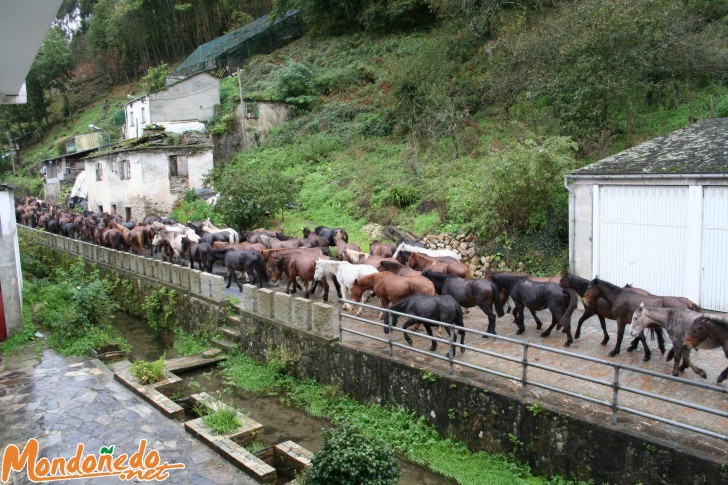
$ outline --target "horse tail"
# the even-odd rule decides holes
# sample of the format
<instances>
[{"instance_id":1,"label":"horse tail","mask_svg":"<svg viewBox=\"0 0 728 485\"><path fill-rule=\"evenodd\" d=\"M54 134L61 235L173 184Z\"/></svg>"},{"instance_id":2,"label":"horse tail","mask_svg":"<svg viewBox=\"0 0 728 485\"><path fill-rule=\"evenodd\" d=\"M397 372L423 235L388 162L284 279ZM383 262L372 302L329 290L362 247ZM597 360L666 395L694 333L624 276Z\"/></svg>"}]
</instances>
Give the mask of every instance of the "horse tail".
<instances>
[{"instance_id":1,"label":"horse tail","mask_svg":"<svg viewBox=\"0 0 728 485\"><path fill-rule=\"evenodd\" d=\"M569 303L566 310L559 321L559 325L564 327L564 332L566 332L570 324L570 320L573 313L576 308L578 300L578 295L572 288L566 288L562 290L569 295Z\"/></svg>"},{"instance_id":2,"label":"horse tail","mask_svg":"<svg viewBox=\"0 0 728 485\"><path fill-rule=\"evenodd\" d=\"M498 285L492 282L491 281L492 292L493 290L492 300L495 307L497 316L502 318L504 315L504 303L501 298L501 291Z\"/></svg>"},{"instance_id":3,"label":"horse tail","mask_svg":"<svg viewBox=\"0 0 728 485\"><path fill-rule=\"evenodd\" d=\"M259 283L261 288L268 285L268 275L267 271L266 266L263 260L262 255L258 254L257 253L256 258L257 271L259 275Z\"/></svg>"}]
</instances>

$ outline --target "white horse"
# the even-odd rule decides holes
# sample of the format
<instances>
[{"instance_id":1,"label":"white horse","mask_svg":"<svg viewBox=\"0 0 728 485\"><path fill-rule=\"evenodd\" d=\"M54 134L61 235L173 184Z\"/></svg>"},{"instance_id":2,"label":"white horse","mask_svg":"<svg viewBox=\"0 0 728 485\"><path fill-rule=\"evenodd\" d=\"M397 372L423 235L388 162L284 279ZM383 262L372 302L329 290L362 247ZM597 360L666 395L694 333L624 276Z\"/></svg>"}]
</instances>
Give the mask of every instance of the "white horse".
<instances>
[{"instance_id":1,"label":"white horse","mask_svg":"<svg viewBox=\"0 0 728 485\"><path fill-rule=\"evenodd\" d=\"M156 221L152 223L153 229L157 232L162 231L166 231L170 233L175 233L187 236L190 241L196 243L200 243L200 238L195 232L192 228L185 226L181 224L174 224L166 225Z\"/></svg>"},{"instance_id":2,"label":"white horse","mask_svg":"<svg viewBox=\"0 0 728 485\"><path fill-rule=\"evenodd\" d=\"M237 231L229 227L225 228L218 228L212 224L209 218L203 222L203 231L210 232L226 232L230 234L231 238L230 243L233 244L238 244L240 241L239 235Z\"/></svg>"},{"instance_id":3,"label":"white horse","mask_svg":"<svg viewBox=\"0 0 728 485\"><path fill-rule=\"evenodd\" d=\"M377 269L369 265L356 265L345 261L327 260L316 260L315 267L314 280L319 281L322 277L326 277L327 281L333 281L332 276L335 277L341 289L342 299L350 300L351 291L355 280L361 276L378 273ZM347 311L351 311L351 305L345 303L342 308Z\"/></svg>"},{"instance_id":4,"label":"white horse","mask_svg":"<svg viewBox=\"0 0 728 485\"><path fill-rule=\"evenodd\" d=\"M177 261L186 253L185 249L187 246L187 242L183 240L188 239L184 234L174 231L161 230L157 232L152 241L152 245L156 248L163 239L168 242L173 251L173 256Z\"/></svg>"},{"instance_id":5,"label":"white horse","mask_svg":"<svg viewBox=\"0 0 728 485\"><path fill-rule=\"evenodd\" d=\"M456 252L451 250L441 249L434 250L410 245L405 243L401 243L397 248L393 256L396 259L400 251L404 251L420 253L432 257L449 257L453 258L457 261L461 261L461 256Z\"/></svg>"}]
</instances>

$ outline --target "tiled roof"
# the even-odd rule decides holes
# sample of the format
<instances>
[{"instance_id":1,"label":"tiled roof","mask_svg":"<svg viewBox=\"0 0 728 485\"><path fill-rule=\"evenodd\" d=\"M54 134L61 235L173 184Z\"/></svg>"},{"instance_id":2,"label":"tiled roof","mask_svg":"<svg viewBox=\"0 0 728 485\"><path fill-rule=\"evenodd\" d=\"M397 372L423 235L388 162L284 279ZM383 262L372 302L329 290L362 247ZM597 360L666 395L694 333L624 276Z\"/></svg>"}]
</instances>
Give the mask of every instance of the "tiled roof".
<instances>
[{"instance_id":1,"label":"tiled roof","mask_svg":"<svg viewBox=\"0 0 728 485\"><path fill-rule=\"evenodd\" d=\"M572 172L573 176L626 175L707 174L728 174L728 118L716 118L702 121L623 151L592 164Z\"/></svg>"}]
</instances>

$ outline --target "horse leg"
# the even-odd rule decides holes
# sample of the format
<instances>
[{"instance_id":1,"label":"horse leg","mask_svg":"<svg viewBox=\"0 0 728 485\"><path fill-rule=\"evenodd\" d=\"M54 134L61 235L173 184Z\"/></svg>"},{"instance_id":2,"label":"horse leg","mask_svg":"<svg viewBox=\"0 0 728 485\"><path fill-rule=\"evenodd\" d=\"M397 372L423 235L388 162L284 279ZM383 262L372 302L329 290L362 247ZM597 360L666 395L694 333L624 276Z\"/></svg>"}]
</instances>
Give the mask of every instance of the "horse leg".
<instances>
[{"instance_id":1,"label":"horse leg","mask_svg":"<svg viewBox=\"0 0 728 485\"><path fill-rule=\"evenodd\" d=\"M433 352L436 350L437 346L437 341L432 338L433 336L431 325L427 323L423 323L423 324L428 335L431 339L431 344L430 351ZM449 334L449 327L448 329L448 336Z\"/></svg>"},{"instance_id":2,"label":"horse leg","mask_svg":"<svg viewBox=\"0 0 728 485\"><path fill-rule=\"evenodd\" d=\"M603 332L604 338L601 343L601 345L605 345L607 344L609 340L609 336L607 332L606 326L606 322L604 316L600 315L598 315L601 327ZM579 325L580 326L581 324L581 319ZM574 337L577 338L579 337Z\"/></svg>"},{"instance_id":3,"label":"horse leg","mask_svg":"<svg viewBox=\"0 0 728 485\"><path fill-rule=\"evenodd\" d=\"M411 326L416 323L414 319L408 319L401 328L404 330L408 329ZM404 337L405 339L410 346L412 346L413 342L411 338L408 333L404 332L403 331Z\"/></svg>"},{"instance_id":4,"label":"horse leg","mask_svg":"<svg viewBox=\"0 0 728 485\"><path fill-rule=\"evenodd\" d=\"M556 327L561 316L560 309L555 307L549 309L552 315L552 321L550 326L543 332L541 334L542 337L546 337L550 336L550 334L554 327ZM532 310L532 314L534 313Z\"/></svg>"},{"instance_id":5,"label":"horse leg","mask_svg":"<svg viewBox=\"0 0 728 485\"><path fill-rule=\"evenodd\" d=\"M322 299L325 303L326 302L328 301L329 287L328 282L325 278L320 281L324 290L324 293ZM341 297L340 293L339 292L339 297Z\"/></svg>"},{"instance_id":6,"label":"horse leg","mask_svg":"<svg viewBox=\"0 0 728 485\"><path fill-rule=\"evenodd\" d=\"M665 353L665 341L662 329L657 329L656 332L657 339L658 343L658 347L661 352L662 355L666 354Z\"/></svg>"},{"instance_id":7,"label":"horse leg","mask_svg":"<svg viewBox=\"0 0 728 485\"><path fill-rule=\"evenodd\" d=\"M542 327L542 323L540 319L538 317L536 311L530 308L529 309L529 310L534 319L536 323L537 329L541 329Z\"/></svg>"},{"instance_id":8,"label":"horse leg","mask_svg":"<svg viewBox=\"0 0 728 485\"><path fill-rule=\"evenodd\" d=\"M228 282L226 286L226 288L230 288L232 280L231 272L235 273L233 272L235 271L228 267L227 270Z\"/></svg>"},{"instance_id":9,"label":"horse leg","mask_svg":"<svg viewBox=\"0 0 728 485\"><path fill-rule=\"evenodd\" d=\"M625 329L626 323L619 318L617 320L617 341L613 350L608 353L608 356L613 357L620 353L621 346L624 335L624 331Z\"/></svg>"},{"instance_id":10,"label":"horse leg","mask_svg":"<svg viewBox=\"0 0 728 485\"><path fill-rule=\"evenodd\" d=\"M496 335L495 326L496 320L496 316L489 305L485 304L478 305L486 315L488 319L487 333ZM487 338L487 336L483 334L482 338Z\"/></svg>"},{"instance_id":11,"label":"horse leg","mask_svg":"<svg viewBox=\"0 0 728 485\"><path fill-rule=\"evenodd\" d=\"M522 303L518 302L514 308L515 322L518 328L516 334L519 335L525 332L524 319L524 311L525 309Z\"/></svg>"}]
</instances>

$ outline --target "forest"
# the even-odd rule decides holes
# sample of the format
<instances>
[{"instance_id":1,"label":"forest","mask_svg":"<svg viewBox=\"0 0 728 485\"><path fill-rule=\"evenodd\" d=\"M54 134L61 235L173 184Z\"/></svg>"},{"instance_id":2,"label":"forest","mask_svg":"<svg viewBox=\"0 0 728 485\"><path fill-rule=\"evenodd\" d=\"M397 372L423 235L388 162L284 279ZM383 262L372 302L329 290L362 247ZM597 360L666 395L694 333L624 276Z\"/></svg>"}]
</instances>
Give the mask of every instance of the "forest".
<instances>
[{"instance_id":1,"label":"forest","mask_svg":"<svg viewBox=\"0 0 728 485\"><path fill-rule=\"evenodd\" d=\"M28 105L0 107L0 144L14 138L24 141L19 156L0 159L0 177L23 193L40 194L39 161L57 154L59 141L82 131L90 123L118 132L118 114L127 96L161 88L159 81L196 47L267 13L274 18L291 9L301 9L306 30L304 37L269 54L254 57L242 67L242 90L250 97L288 102L295 108L295 117L275 130L263 145L228 160L218 160L208 182L231 200L249 199L250 205L221 204L212 216L242 229L275 224L293 232L310 223L349 227L355 238L365 239L361 227L368 223L394 224L420 235L438 232L475 233L486 251L512 268L547 274L564 268L568 243L567 198L563 176L578 167L708 117L728 117L728 4L720 0L348 0L65 0L27 79ZM239 99L237 79L222 79L220 114L207 125L212 140L228 131ZM182 200L189 212L203 209Z\"/></svg>"}]
</instances>

